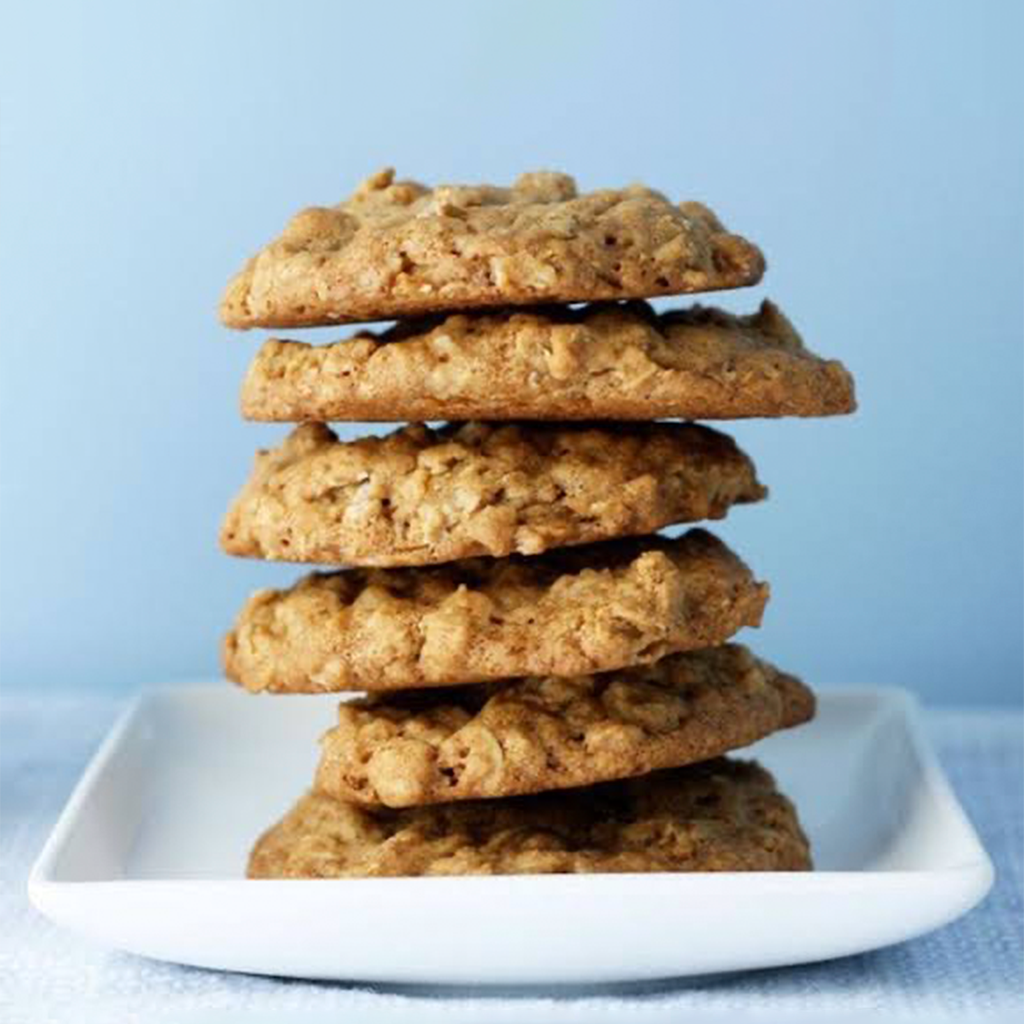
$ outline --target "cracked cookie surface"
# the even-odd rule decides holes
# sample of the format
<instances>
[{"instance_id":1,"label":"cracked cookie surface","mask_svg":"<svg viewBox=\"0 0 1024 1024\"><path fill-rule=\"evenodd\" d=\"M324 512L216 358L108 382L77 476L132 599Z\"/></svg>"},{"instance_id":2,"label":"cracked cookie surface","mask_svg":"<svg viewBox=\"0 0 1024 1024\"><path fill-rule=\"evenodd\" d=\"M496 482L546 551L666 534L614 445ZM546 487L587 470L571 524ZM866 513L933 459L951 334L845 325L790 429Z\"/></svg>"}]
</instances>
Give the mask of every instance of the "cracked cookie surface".
<instances>
[{"instance_id":1,"label":"cracked cookie surface","mask_svg":"<svg viewBox=\"0 0 1024 1024\"><path fill-rule=\"evenodd\" d=\"M442 310L671 295L757 284L764 271L764 259L757 246L728 232L708 208L697 202L672 203L660 193L639 185L579 194L571 176L545 171L522 174L511 187L450 185L430 188L412 181L396 181L390 169L369 177L349 199L333 207L309 207L293 217L281 235L253 257L230 283L219 307L223 323L236 328L310 326L356 321L389 320Z\"/></svg>"},{"instance_id":2,"label":"cracked cookie surface","mask_svg":"<svg viewBox=\"0 0 1024 1024\"><path fill-rule=\"evenodd\" d=\"M791 802L775 788L773 776L754 762L720 759L629 780L580 789L493 801L473 801L402 810L370 809L310 792L256 842L248 864L249 878L316 878L382 876L540 874L555 873L810 870L810 848Z\"/></svg>"},{"instance_id":3,"label":"cracked cookie surface","mask_svg":"<svg viewBox=\"0 0 1024 1024\"><path fill-rule=\"evenodd\" d=\"M752 417L823 416L850 413L856 408L853 379L840 362L821 359L806 349L798 333L775 305L765 300L757 313L743 317L702 306L656 315L646 303L521 311L483 315L454 314L439 320L407 322L382 333L363 332L349 340L319 346L275 339L265 343L250 366L242 391L242 414L257 421L362 421L553 419L731 419Z\"/></svg>"},{"instance_id":4,"label":"cracked cookie surface","mask_svg":"<svg viewBox=\"0 0 1024 1024\"><path fill-rule=\"evenodd\" d=\"M805 722L813 716L815 703L811 691L796 678L755 657L744 645L730 645L670 655L654 664L590 676L517 679L455 689L412 690L342 702L336 726L325 734L314 788L354 803L402 807L467 799L492 798L583 786L703 761L754 742L775 731Z\"/></svg>"},{"instance_id":5,"label":"cracked cookie surface","mask_svg":"<svg viewBox=\"0 0 1024 1024\"><path fill-rule=\"evenodd\" d=\"M221 528L221 546L230 554L275 560L361 566L413 566L440 563L481 555L538 554L552 548L649 533L674 523L722 518L732 504L758 501L766 495L752 463L728 436L698 425L671 423L599 424L498 424L471 423L432 429L416 423L387 435L342 442L323 424L301 424L278 448L258 453L252 476L230 508Z\"/></svg>"},{"instance_id":6,"label":"cracked cookie surface","mask_svg":"<svg viewBox=\"0 0 1024 1024\"><path fill-rule=\"evenodd\" d=\"M527 675L580 675L655 661L669 652L718 645L744 626L759 626L769 587L755 580L747 566L712 534L697 528L678 538L649 537L568 548L533 557L481 558L418 569L354 569L309 575L287 590L260 590L249 599L224 643L225 674L251 691L316 692L347 690L378 691L457 684Z\"/></svg>"}]
</instances>

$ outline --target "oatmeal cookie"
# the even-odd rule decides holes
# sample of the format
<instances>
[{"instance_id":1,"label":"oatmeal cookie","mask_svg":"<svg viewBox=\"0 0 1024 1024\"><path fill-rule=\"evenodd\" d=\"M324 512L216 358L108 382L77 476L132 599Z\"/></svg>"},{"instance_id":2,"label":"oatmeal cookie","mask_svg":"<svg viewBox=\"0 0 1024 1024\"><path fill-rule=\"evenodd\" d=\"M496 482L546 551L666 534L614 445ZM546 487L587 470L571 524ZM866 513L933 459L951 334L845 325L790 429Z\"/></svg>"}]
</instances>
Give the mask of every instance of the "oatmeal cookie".
<instances>
[{"instance_id":1,"label":"oatmeal cookie","mask_svg":"<svg viewBox=\"0 0 1024 1024\"><path fill-rule=\"evenodd\" d=\"M221 530L221 547L230 554L275 560L361 566L418 566L484 555L539 554L551 548L649 533L674 523L722 518L732 504L758 501L766 495L750 460L728 436L698 425L672 423L600 424L489 424L476 422L433 429L416 423L387 435L342 443L324 424L301 424L278 449L259 452L251 478L229 510Z\"/></svg>"},{"instance_id":2,"label":"oatmeal cookie","mask_svg":"<svg viewBox=\"0 0 1024 1024\"><path fill-rule=\"evenodd\" d=\"M812 718L815 704L811 691L797 679L758 659L744 645L728 645L666 656L655 664L590 676L528 678L450 689L412 690L342 702L337 725L324 736L315 788L349 802L400 807L468 799L493 798L582 786L707 760Z\"/></svg>"},{"instance_id":3,"label":"oatmeal cookie","mask_svg":"<svg viewBox=\"0 0 1024 1024\"><path fill-rule=\"evenodd\" d=\"M249 878L323 878L381 876L549 874L554 873L808 870L811 866L810 848L791 802L775 788L773 777L756 763L721 759L632 779L586 788L493 801L473 801L400 810L371 809L310 792L256 842L247 867Z\"/></svg>"},{"instance_id":4,"label":"oatmeal cookie","mask_svg":"<svg viewBox=\"0 0 1024 1024\"><path fill-rule=\"evenodd\" d=\"M481 558L424 568L347 570L308 575L288 590L260 590L245 604L223 646L226 675L253 692L384 691L458 684L526 675L581 675L655 661L667 653L721 644L742 627L759 625L768 594L767 584L757 582L746 565L712 534L697 528L678 538L649 537L561 549L535 557Z\"/></svg>"},{"instance_id":5,"label":"oatmeal cookie","mask_svg":"<svg viewBox=\"0 0 1024 1024\"><path fill-rule=\"evenodd\" d=\"M254 692L319 693L335 690L387 690L468 683L519 676L576 676L650 663L671 652L721 644L744 626L759 626L769 590L722 542L700 528L674 539L653 537L560 549L532 557L480 558L423 568L359 569L312 573L288 590L260 590L249 599L223 644L226 676Z\"/></svg>"},{"instance_id":6,"label":"oatmeal cookie","mask_svg":"<svg viewBox=\"0 0 1024 1024\"><path fill-rule=\"evenodd\" d=\"M251 365L242 388L242 415L256 421L553 420L739 419L752 417L827 416L856 410L853 379L841 363L811 354L792 325L775 305L765 300L755 314L740 316L701 306L656 315L646 303L519 311L480 315L455 314L436 319L406 322L381 333L363 332L348 340L317 346L295 341L266 341Z\"/></svg>"},{"instance_id":7,"label":"oatmeal cookie","mask_svg":"<svg viewBox=\"0 0 1024 1024\"><path fill-rule=\"evenodd\" d=\"M281 236L253 257L229 284L219 309L224 323L235 328L312 326L357 321L388 320L444 310L645 297L697 292L756 284L764 273L764 257L755 245L727 231L708 207L696 202L671 203L663 194L639 185L579 194L571 176L546 171L522 174L510 188L481 185L426 186L410 181L396 181L392 170L383 170L366 180L349 199L333 207L310 207L293 216Z\"/></svg>"}]
</instances>

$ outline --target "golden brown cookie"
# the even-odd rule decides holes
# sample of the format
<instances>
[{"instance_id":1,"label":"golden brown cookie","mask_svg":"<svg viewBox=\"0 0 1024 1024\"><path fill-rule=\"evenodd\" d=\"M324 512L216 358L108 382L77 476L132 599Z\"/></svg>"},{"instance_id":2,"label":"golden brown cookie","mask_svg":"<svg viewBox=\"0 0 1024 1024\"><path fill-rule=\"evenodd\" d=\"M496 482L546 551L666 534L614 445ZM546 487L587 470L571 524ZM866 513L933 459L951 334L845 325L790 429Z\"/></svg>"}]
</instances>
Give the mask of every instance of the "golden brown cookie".
<instances>
[{"instance_id":1,"label":"golden brown cookie","mask_svg":"<svg viewBox=\"0 0 1024 1024\"><path fill-rule=\"evenodd\" d=\"M592 676L527 678L452 689L414 690L344 702L339 707L337 725L324 736L315 787L337 798L361 804L403 807L467 799L494 798L582 786L708 760L810 719L814 712L814 695L798 680L755 658L745 646L730 645L670 655L654 664Z\"/></svg>"},{"instance_id":2,"label":"golden brown cookie","mask_svg":"<svg viewBox=\"0 0 1024 1024\"><path fill-rule=\"evenodd\" d=\"M811 866L810 849L791 802L776 790L772 776L756 763L721 759L629 780L580 789L500 800L444 804L404 810L368 809L313 792L305 796L254 845L247 870L250 878L321 878L367 876L482 875L559 873L808 870Z\"/></svg>"},{"instance_id":3,"label":"golden brown cookie","mask_svg":"<svg viewBox=\"0 0 1024 1024\"><path fill-rule=\"evenodd\" d=\"M535 310L478 315L456 314L440 319L403 323L381 334L363 332L352 339L323 346L274 339L265 343L250 368L242 390L242 412L248 419L267 421L362 421L552 419L556 420L681 418L694 419L832 415L855 411L854 380L840 362L823 360L807 350L796 330L774 304L764 301L757 313L743 317L700 306L657 316L646 303Z\"/></svg>"},{"instance_id":4,"label":"golden brown cookie","mask_svg":"<svg viewBox=\"0 0 1024 1024\"><path fill-rule=\"evenodd\" d=\"M697 528L678 538L650 537L562 549L535 557L479 558L427 568L349 570L308 575L288 590L259 590L245 605L223 646L226 675L252 691L313 692L431 687L527 675L579 675L655 661L669 652L718 645L744 626L758 626L768 595L767 584L756 582L747 566L713 535Z\"/></svg>"},{"instance_id":5,"label":"golden brown cookie","mask_svg":"<svg viewBox=\"0 0 1024 1024\"><path fill-rule=\"evenodd\" d=\"M579 194L571 176L552 172L524 173L510 189L485 185L427 187L414 182L395 182L392 170L373 174L349 199L333 207L311 207L294 216L280 236L250 260L229 285L220 306L223 323L236 328L312 326L354 321L387 320L443 310L691 293L756 284L764 272L764 259L757 247L726 230L711 211L697 202L672 203L662 194L638 185Z\"/></svg>"},{"instance_id":6,"label":"golden brown cookie","mask_svg":"<svg viewBox=\"0 0 1024 1024\"><path fill-rule=\"evenodd\" d=\"M428 565L481 555L538 554L552 548L653 532L672 523L722 518L732 504L757 501L766 496L752 464L728 436L698 425L673 423L580 425L471 423L434 429L414 424L387 435L343 443L321 423L298 426L278 449L258 453L252 476L228 512L221 530L221 546L230 554L286 561L373 566Z\"/></svg>"}]
</instances>

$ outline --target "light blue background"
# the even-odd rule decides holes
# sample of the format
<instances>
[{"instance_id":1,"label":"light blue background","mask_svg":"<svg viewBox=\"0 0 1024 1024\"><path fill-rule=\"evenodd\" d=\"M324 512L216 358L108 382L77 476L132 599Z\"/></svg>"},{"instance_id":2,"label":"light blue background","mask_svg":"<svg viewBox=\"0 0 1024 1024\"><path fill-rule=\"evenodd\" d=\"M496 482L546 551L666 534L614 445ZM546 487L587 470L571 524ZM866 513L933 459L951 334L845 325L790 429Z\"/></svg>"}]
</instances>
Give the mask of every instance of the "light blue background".
<instances>
[{"instance_id":1,"label":"light blue background","mask_svg":"<svg viewBox=\"0 0 1024 1024\"><path fill-rule=\"evenodd\" d=\"M813 681L909 684L931 701L1020 701L1022 673L1022 220L1024 213L1021 4L1009 3L407 3L36 3L7 4L0 34L0 310L2 314L0 623L5 686L129 688L148 681L216 672L218 639L250 588L289 581L297 569L230 560L215 547L218 520L258 447L283 430L243 424L236 411L237 386L261 335L231 335L215 321L216 300L230 273L301 205L337 201L379 165L428 181L508 180L527 167L567 168L588 188L641 179L676 196L706 199L732 227L762 243L771 263L764 287L720 300L744 311L768 293L788 311L816 350L843 358L857 375L862 407L855 419L742 424L735 431L773 491L769 504L739 510L721 531L774 587L758 649Z\"/></svg>"}]
</instances>

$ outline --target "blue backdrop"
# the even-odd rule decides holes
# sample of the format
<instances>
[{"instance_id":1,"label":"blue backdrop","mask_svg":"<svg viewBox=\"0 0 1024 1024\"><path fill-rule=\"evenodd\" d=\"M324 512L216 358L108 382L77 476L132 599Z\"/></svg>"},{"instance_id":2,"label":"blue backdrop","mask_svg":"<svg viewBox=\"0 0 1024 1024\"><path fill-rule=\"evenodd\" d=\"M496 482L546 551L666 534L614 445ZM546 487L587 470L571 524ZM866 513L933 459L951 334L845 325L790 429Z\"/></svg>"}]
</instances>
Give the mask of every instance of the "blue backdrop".
<instances>
[{"instance_id":1,"label":"blue backdrop","mask_svg":"<svg viewBox=\"0 0 1024 1024\"><path fill-rule=\"evenodd\" d=\"M565 168L587 188L641 179L677 197L706 199L733 228L762 243L771 265L763 287L721 298L730 309L749 310L766 293L784 306L816 350L843 358L857 376L862 407L856 418L743 424L734 431L773 490L768 504L738 510L721 531L773 585L773 599L756 647L812 681L910 684L931 701L1020 701L1022 673L1022 217L1024 213L1020 3L450 3L446 4L36 2L6 6L0 33L0 307L2 311L0 645L5 686L117 688L216 671L218 640L249 589L293 579L297 569L230 560L216 549L217 521L259 446L283 430L244 424L236 413L238 383L262 336L227 333L214 318L228 276L301 205L335 202L382 164L427 181L508 181L524 168Z\"/></svg>"}]
</instances>

